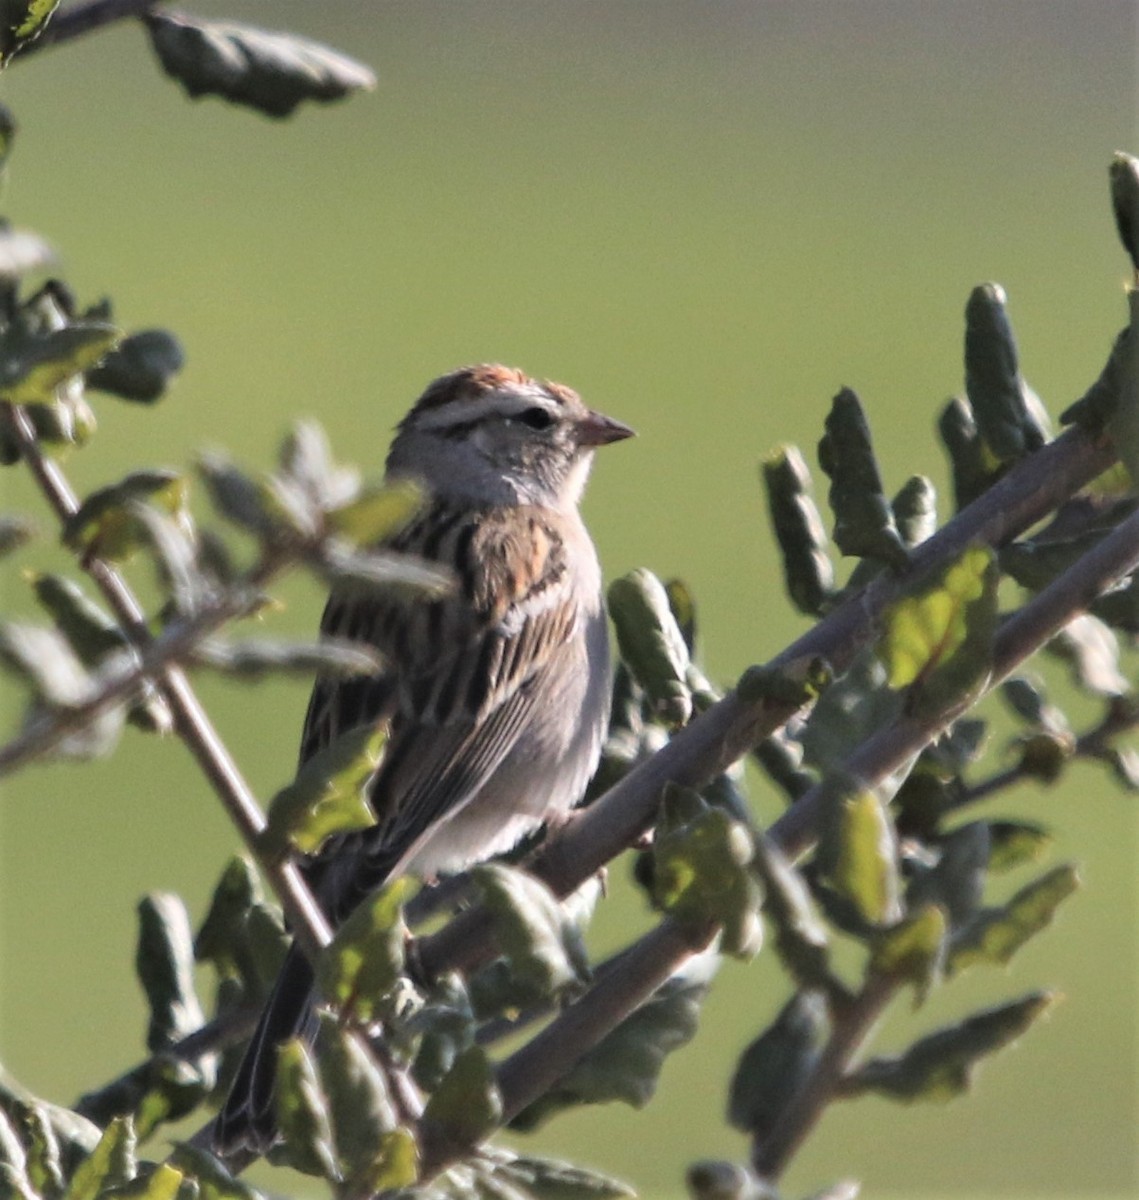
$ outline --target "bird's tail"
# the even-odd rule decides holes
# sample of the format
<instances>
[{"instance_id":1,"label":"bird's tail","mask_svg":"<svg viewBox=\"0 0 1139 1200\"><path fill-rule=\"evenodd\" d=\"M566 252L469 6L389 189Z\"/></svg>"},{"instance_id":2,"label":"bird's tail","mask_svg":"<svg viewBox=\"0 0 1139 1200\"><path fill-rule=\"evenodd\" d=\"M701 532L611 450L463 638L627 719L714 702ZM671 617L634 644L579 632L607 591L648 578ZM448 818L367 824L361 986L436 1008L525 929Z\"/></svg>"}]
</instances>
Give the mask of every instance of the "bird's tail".
<instances>
[{"instance_id":1,"label":"bird's tail","mask_svg":"<svg viewBox=\"0 0 1139 1200\"><path fill-rule=\"evenodd\" d=\"M310 1039L316 1033L313 1000L314 970L306 957L295 944L289 950L258 1024L237 1071L225 1103L214 1122L213 1141L215 1152L224 1156L243 1147L263 1155L274 1141L277 1132L274 1102L278 1047L296 1034Z\"/></svg>"}]
</instances>

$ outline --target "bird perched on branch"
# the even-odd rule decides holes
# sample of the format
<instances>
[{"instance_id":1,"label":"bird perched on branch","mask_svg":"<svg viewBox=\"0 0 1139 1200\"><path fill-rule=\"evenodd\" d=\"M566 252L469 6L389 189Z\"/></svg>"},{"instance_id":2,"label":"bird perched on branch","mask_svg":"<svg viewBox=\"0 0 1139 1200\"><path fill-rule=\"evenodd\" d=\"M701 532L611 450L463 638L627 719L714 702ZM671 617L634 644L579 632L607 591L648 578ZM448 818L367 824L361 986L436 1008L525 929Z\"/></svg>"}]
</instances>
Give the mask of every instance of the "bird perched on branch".
<instances>
[{"instance_id":1,"label":"bird perched on branch","mask_svg":"<svg viewBox=\"0 0 1139 1200\"><path fill-rule=\"evenodd\" d=\"M322 633L372 643L381 652L385 668L373 677L317 680L308 709L300 752L302 764L340 735L363 725L388 727L383 757L368 791L378 824L361 833L341 838L306 867L311 887L334 925L389 879L406 872L428 878L455 871L505 851L542 824L562 816L579 800L598 762L610 710L609 652L598 560L578 508L596 448L632 436L629 427L586 407L576 392L497 364L463 368L432 383L400 424L387 460L387 479L414 478L430 497L423 511L389 543L391 548L445 567L458 581L453 593L434 599L332 593L322 619ZM214 1146L225 1155L243 1146L264 1153L275 1136L273 1096L278 1045L298 1033L311 1033L314 972L296 945L289 953L214 1128Z\"/></svg>"}]
</instances>

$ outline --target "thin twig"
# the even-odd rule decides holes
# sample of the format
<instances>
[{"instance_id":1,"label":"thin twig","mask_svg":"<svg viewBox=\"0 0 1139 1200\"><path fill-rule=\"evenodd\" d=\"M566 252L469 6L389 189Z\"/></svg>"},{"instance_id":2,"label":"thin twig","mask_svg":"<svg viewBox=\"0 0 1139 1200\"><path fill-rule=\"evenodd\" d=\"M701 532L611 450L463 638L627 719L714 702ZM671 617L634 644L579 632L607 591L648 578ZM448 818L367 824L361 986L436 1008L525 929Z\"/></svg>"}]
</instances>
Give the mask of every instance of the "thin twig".
<instances>
[{"instance_id":1,"label":"thin twig","mask_svg":"<svg viewBox=\"0 0 1139 1200\"><path fill-rule=\"evenodd\" d=\"M262 862L259 839L266 822L260 807L195 694L183 669L169 662L156 673L155 682L171 710L178 733L224 805L252 855L261 864L288 917L299 944L313 960L331 939L330 926L292 861ZM62 524L78 510L78 500L58 465L43 454L29 417L20 406L5 403L0 409L36 482ZM96 556L83 559L83 565L103 594L127 637L141 657L154 641L146 627L144 613L129 586L113 565Z\"/></svg>"}]
</instances>

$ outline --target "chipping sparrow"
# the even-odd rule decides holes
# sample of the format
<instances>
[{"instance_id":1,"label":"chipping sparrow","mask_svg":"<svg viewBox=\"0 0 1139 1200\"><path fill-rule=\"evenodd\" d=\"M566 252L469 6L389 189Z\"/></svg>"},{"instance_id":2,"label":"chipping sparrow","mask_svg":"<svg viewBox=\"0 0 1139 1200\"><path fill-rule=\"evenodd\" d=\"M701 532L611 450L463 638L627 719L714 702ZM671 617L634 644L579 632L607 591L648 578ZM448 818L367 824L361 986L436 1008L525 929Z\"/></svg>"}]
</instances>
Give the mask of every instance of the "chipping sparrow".
<instances>
[{"instance_id":1,"label":"chipping sparrow","mask_svg":"<svg viewBox=\"0 0 1139 1200\"><path fill-rule=\"evenodd\" d=\"M459 586L443 599L409 601L396 595L366 601L333 592L322 619L322 632L375 643L386 667L377 676L348 680L317 679L309 706L300 753L302 763L348 728L387 722L389 737L369 795L379 823L365 832L341 838L305 865L308 880L334 925L390 877L408 871L424 877L455 871L508 849L542 823L559 818L579 800L598 760L608 721L610 682L608 639L596 553L577 509L596 447L632 436L631 428L588 409L572 390L496 364L464 368L434 381L400 424L387 461L387 477L416 477L428 490L429 505L389 545L452 568ZM277 1045L299 1032L311 1033L313 971L295 946L289 954L214 1129L214 1145L224 1153L243 1145L262 1152L274 1138L273 1092Z\"/></svg>"}]
</instances>

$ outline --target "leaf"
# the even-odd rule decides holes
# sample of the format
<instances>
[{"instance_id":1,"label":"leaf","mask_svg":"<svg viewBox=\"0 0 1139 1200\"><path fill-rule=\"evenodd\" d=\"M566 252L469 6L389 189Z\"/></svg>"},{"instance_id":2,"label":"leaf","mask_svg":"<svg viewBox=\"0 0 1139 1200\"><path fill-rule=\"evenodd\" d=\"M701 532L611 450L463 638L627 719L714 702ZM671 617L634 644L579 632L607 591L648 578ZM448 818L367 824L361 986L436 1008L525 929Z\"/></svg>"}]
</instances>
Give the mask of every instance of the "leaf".
<instances>
[{"instance_id":1,"label":"leaf","mask_svg":"<svg viewBox=\"0 0 1139 1200\"><path fill-rule=\"evenodd\" d=\"M993 552L983 545L968 548L955 563L950 564L936 583L922 592L897 600L883 615L884 631L877 649L888 670L890 688L911 688L907 701L910 712L932 712L974 693L988 677L997 618L997 590L1000 575Z\"/></svg>"},{"instance_id":2,"label":"leaf","mask_svg":"<svg viewBox=\"0 0 1139 1200\"><path fill-rule=\"evenodd\" d=\"M1109 180L1113 211L1120 239L1131 260L1133 267L1139 273L1139 160L1128 154L1116 151L1109 169Z\"/></svg>"},{"instance_id":3,"label":"leaf","mask_svg":"<svg viewBox=\"0 0 1139 1200\"><path fill-rule=\"evenodd\" d=\"M322 954L317 969L317 983L322 996L334 1006L342 1019L349 1017L361 1025L376 1019L379 1003L394 985L404 968L407 928L403 920L402 906L416 889L415 881L404 875L388 881L377 893L358 905L340 927L332 941Z\"/></svg>"},{"instance_id":4,"label":"leaf","mask_svg":"<svg viewBox=\"0 0 1139 1200\"><path fill-rule=\"evenodd\" d=\"M129 646L126 637L119 626L101 607L91 600L80 585L62 576L32 572L27 576L38 601L51 617L84 666L94 668L108 655Z\"/></svg>"},{"instance_id":5,"label":"leaf","mask_svg":"<svg viewBox=\"0 0 1139 1200\"><path fill-rule=\"evenodd\" d=\"M367 828L376 823L367 799L367 787L379 763L385 736L383 727L361 726L341 735L302 765L295 781L277 793L270 802L266 828L262 835L264 853L272 857L280 857L292 848L306 854L314 853L329 835Z\"/></svg>"},{"instance_id":6,"label":"leaf","mask_svg":"<svg viewBox=\"0 0 1139 1200\"><path fill-rule=\"evenodd\" d=\"M384 1075L361 1043L361 1036L351 1034L326 1015L322 1013L320 1034L315 1042L320 1079L331 1117L333 1134L343 1174L349 1178L358 1170L374 1161L381 1148L381 1138L397 1128L398 1120Z\"/></svg>"},{"instance_id":7,"label":"leaf","mask_svg":"<svg viewBox=\"0 0 1139 1200\"><path fill-rule=\"evenodd\" d=\"M518 990L518 1005L532 1004L581 989L590 979L589 961L580 932L551 891L540 881L523 870L501 864L485 864L474 869L472 877L492 920L498 945L507 960L512 983Z\"/></svg>"},{"instance_id":8,"label":"leaf","mask_svg":"<svg viewBox=\"0 0 1139 1200\"><path fill-rule=\"evenodd\" d=\"M834 592L834 570L828 552L829 541L820 515L811 496L811 480L808 467L799 450L793 446L784 446L776 450L763 461L761 469L767 497L769 516L781 552L785 587L795 607L806 615L819 616Z\"/></svg>"},{"instance_id":9,"label":"leaf","mask_svg":"<svg viewBox=\"0 0 1139 1200\"><path fill-rule=\"evenodd\" d=\"M956 512L963 509L986 490L999 475L999 462L987 447L977 427L972 408L966 397L956 397L948 403L939 420L939 432L950 459Z\"/></svg>"},{"instance_id":10,"label":"leaf","mask_svg":"<svg viewBox=\"0 0 1139 1200\"><path fill-rule=\"evenodd\" d=\"M58 6L59 0L3 0L0 4L0 67L7 65L15 53L40 36Z\"/></svg>"},{"instance_id":11,"label":"leaf","mask_svg":"<svg viewBox=\"0 0 1139 1200\"><path fill-rule=\"evenodd\" d=\"M0 1182L9 1183L21 1196L34 1194L27 1172L27 1153L15 1126L4 1111L0 1108L0 1168L4 1169L7 1174L0 1174Z\"/></svg>"},{"instance_id":12,"label":"leaf","mask_svg":"<svg viewBox=\"0 0 1139 1200\"><path fill-rule=\"evenodd\" d=\"M292 34L272 32L236 22L206 21L185 16L150 11L144 19L153 46L165 72L181 83L191 98L215 94L273 117L286 117L303 101L329 102L360 90L373 90L376 82L373 72L362 64L319 43Z\"/></svg>"},{"instance_id":13,"label":"leaf","mask_svg":"<svg viewBox=\"0 0 1139 1200\"><path fill-rule=\"evenodd\" d=\"M419 1173L419 1152L414 1134L404 1126L381 1135L377 1151L370 1161L363 1161L348 1180L347 1194L353 1196L370 1196L408 1188L417 1182Z\"/></svg>"},{"instance_id":14,"label":"leaf","mask_svg":"<svg viewBox=\"0 0 1139 1200\"><path fill-rule=\"evenodd\" d=\"M138 907L140 926L136 958L136 971L148 1001L150 1012L147 1047L153 1054L168 1049L204 1024L204 1016L194 988L193 971L193 944L188 915L180 898L172 893L150 893L141 900Z\"/></svg>"},{"instance_id":15,"label":"leaf","mask_svg":"<svg viewBox=\"0 0 1139 1200\"><path fill-rule=\"evenodd\" d=\"M477 1045L472 1045L459 1054L450 1070L430 1097L423 1115L423 1124L431 1130L430 1138L440 1138L446 1146L473 1147L498 1125L502 1118L502 1100L496 1085L492 1068L485 1051Z\"/></svg>"},{"instance_id":16,"label":"leaf","mask_svg":"<svg viewBox=\"0 0 1139 1200\"><path fill-rule=\"evenodd\" d=\"M17 515L0 515L0 557L12 553L27 543L35 535L35 525L27 518Z\"/></svg>"},{"instance_id":17,"label":"leaf","mask_svg":"<svg viewBox=\"0 0 1139 1200\"><path fill-rule=\"evenodd\" d=\"M1051 1007L1055 999L1051 993L1037 992L1000 1006L978 1012L958 1024L938 1031L920 1040L899 1056L871 1059L846 1079L842 1093L848 1096L872 1091L892 1099L908 1102L917 1100L945 1102L967 1090L980 1059L1013 1042Z\"/></svg>"},{"instance_id":18,"label":"leaf","mask_svg":"<svg viewBox=\"0 0 1139 1200\"><path fill-rule=\"evenodd\" d=\"M115 327L104 323L74 323L63 328L34 332L19 323L11 323L0 329L0 400L21 404L50 400L54 389L71 377L89 369L97 363L118 340L120 333Z\"/></svg>"},{"instance_id":19,"label":"leaf","mask_svg":"<svg viewBox=\"0 0 1139 1200\"><path fill-rule=\"evenodd\" d=\"M51 706L66 708L81 704L90 697L94 689L93 681L68 642L54 630L20 622L8 622L0 626L0 662L29 686L35 696Z\"/></svg>"},{"instance_id":20,"label":"leaf","mask_svg":"<svg viewBox=\"0 0 1139 1200\"><path fill-rule=\"evenodd\" d=\"M692 957L646 1001L585 1054L563 1079L511 1121L510 1127L527 1132L560 1110L573 1105L620 1100L636 1108L644 1107L653 1096L665 1058L695 1036L701 1006L719 962L719 955L712 949Z\"/></svg>"},{"instance_id":21,"label":"leaf","mask_svg":"<svg viewBox=\"0 0 1139 1200\"><path fill-rule=\"evenodd\" d=\"M608 602L622 659L645 692L653 714L668 726L676 727L685 724L692 715L692 699L687 683L687 674L690 658L682 633L673 615L666 590L658 578L646 569L639 569L610 584Z\"/></svg>"},{"instance_id":22,"label":"leaf","mask_svg":"<svg viewBox=\"0 0 1139 1200\"><path fill-rule=\"evenodd\" d=\"M601 1173L556 1160L526 1156L510 1156L507 1160L495 1165L495 1173L506 1178L520 1187L535 1200L635 1200L636 1193L628 1184Z\"/></svg>"},{"instance_id":23,"label":"leaf","mask_svg":"<svg viewBox=\"0 0 1139 1200\"><path fill-rule=\"evenodd\" d=\"M112 1119L88 1158L80 1164L70 1179L64 1200L94 1200L106 1188L130 1182L137 1174L136 1141L131 1118L127 1116Z\"/></svg>"},{"instance_id":24,"label":"leaf","mask_svg":"<svg viewBox=\"0 0 1139 1200\"><path fill-rule=\"evenodd\" d=\"M947 933L947 919L944 910L936 904L927 904L881 934L872 947L869 968L876 975L915 985L916 1003L922 1003L939 975L944 958Z\"/></svg>"},{"instance_id":25,"label":"leaf","mask_svg":"<svg viewBox=\"0 0 1139 1200\"><path fill-rule=\"evenodd\" d=\"M181 1171L167 1163L155 1165L147 1174L140 1173L139 1177L121 1189L117 1189L111 1194L124 1200L176 1200L185 1179Z\"/></svg>"},{"instance_id":26,"label":"leaf","mask_svg":"<svg viewBox=\"0 0 1139 1200\"><path fill-rule=\"evenodd\" d=\"M826 1007L820 993L798 990L784 1006L772 1024L742 1052L729 1088L728 1119L732 1126L761 1143L768 1137L815 1064L827 1028Z\"/></svg>"},{"instance_id":27,"label":"leaf","mask_svg":"<svg viewBox=\"0 0 1139 1200\"><path fill-rule=\"evenodd\" d=\"M850 786L837 779L825 787L825 811L817 853L822 879L849 905L860 920L871 926L893 925L901 916L899 893L900 887L896 835L885 806L871 790L851 791Z\"/></svg>"},{"instance_id":28,"label":"leaf","mask_svg":"<svg viewBox=\"0 0 1139 1200\"><path fill-rule=\"evenodd\" d=\"M151 404L162 398L184 365L185 357L181 344L173 334L163 329L146 329L125 337L99 363L86 373L87 386L135 403Z\"/></svg>"},{"instance_id":29,"label":"leaf","mask_svg":"<svg viewBox=\"0 0 1139 1200\"><path fill-rule=\"evenodd\" d=\"M1006 905L982 910L953 937L947 964L947 972L951 975L979 963L1007 964L1018 950L1032 937L1051 924L1059 905L1079 888L1081 882L1074 866L1067 864L1054 868L1018 891Z\"/></svg>"},{"instance_id":30,"label":"leaf","mask_svg":"<svg viewBox=\"0 0 1139 1200\"><path fill-rule=\"evenodd\" d=\"M1131 478L1135 478L1136 455L1135 442L1136 424L1134 411L1139 383L1139 344L1135 332L1139 310L1139 297L1133 289L1127 295L1131 321L1116 337L1106 363L1099 376L1084 395L1061 414L1060 424L1078 424L1094 435L1103 432L1107 428L1119 448Z\"/></svg>"},{"instance_id":31,"label":"leaf","mask_svg":"<svg viewBox=\"0 0 1139 1200\"><path fill-rule=\"evenodd\" d=\"M227 642L214 638L199 642L193 652L193 665L208 667L244 682L257 682L272 674L292 674L310 676L316 672L329 679L349 679L378 673L383 663L378 650L363 643L335 637L325 637L317 642L295 642L276 639L248 639L237 642Z\"/></svg>"},{"instance_id":32,"label":"leaf","mask_svg":"<svg viewBox=\"0 0 1139 1200\"><path fill-rule=\"evenodd\" d=\"M0 222L0 281L11 281L31 273L49 268L56 262L56 254L49 243L36 234L26 230L14 229L5 222Z\"/></svg>"},{"instance_id":33,"label":"leaf","mask_svg":"<svg viewBox=\"0 0 1139 1200\"><path fill-rule=\"evenodd\" d=\"M764 912L775 931L776 949L798 986L810 988L829 988L833 983L828 964L828 936L816 910L805 882L797 870L772 841L760 832L755 839L755 868L764 886L765 893Z\"/></svg>"},{"instance_id":34,"label":"leaf","mask_svg":"<svg viewBox=\"0 0 1139 1200\"><path fill-rule=\"evenodd\" d=\"M327 526L333 532L344 537L354 544L366 546L373 545L394 536L422 511L427 499L426 493L422 486L411 480L400 480L395 482L366 490L347 503L329 509L326 515Z\"/></svg>"},{"instance_id":35,"label":"leaf","mask_svg":"<svg viewBox=\"0 0 1139 1200\"><path fill-rule=\"evenodd\" d=\"M37 1101L19 1106L18 1121L26 1154L25 1175L32 1189L42 1195L53 1197L63 1194L65 1182L59 1143L45 1106Z\"/></svg>"},{"instance_id":36,"label":"leaf","mask_svg":"<svg viewBox=\"0 0 1139 1200\"><path fill-rule=\"evenodd\" d=\"M979 821L966 824L936 840L937 860L933 866L914 874L907 895L908 905L918 907L933 903L943 908L953 927L957 928L973 917L981 902L991 851L989 823Z\"/></svg>"},{"instance_id":37,"label":"leaf","mask_svg":"<svg viewBox=\"0 0 1139 1200\"><path fill-rule=\"evenodd\" d=\"M228 520L263 538L273 536L277 530L277 520L270 510L265 493L259 482L242 472L222 454L215 452L205 452L199 456L196 466L217 511Z\"/></svg>"},{"instance_id":38,"label":"leaf","mask_svg":"<svg viewBox=\"0 0 1139 1200\"><path fill-rule=\"evenodd\" d=\"M773 1188L757 1180L751 1172L737 1163L713 1160L700 1160L690 1165L686 1173L686 1185L692 1200L778 1200L778 1195Z\"/></svg>"},{"instance_id":39,"label":"leaf","mask_svg":"<svg viewBox=\"0 0 1139 1200\"><path fill-rule=\"evenodd\" d=\"M200 1200L264 1200L261 1194L249 1185L238 1179L212 1154L189 1142L174 1141L169 1160L171 1164L198 1183Z\"/></svg>"},{"instance_id":40,"label":"leaf","mask_svg":"<svg viewBox=\"0 0 1139 1200\"><path fill-rule=\"evenodd\" d=\"M680 922L696 924L712 922L722 927L721 944L725 952L744 959L757 953L763 936L758 914L761 892L750 867L754 857L753 839L748 828L721 809L709 807L697 798L698 811L679 813L675 807L683 792L671 784L664 792L664 822L653 840L653 902Z\"/></svg>"},{"instance_id":41,"label":"leaf","mask_svg":"<svg viewBox=\"0 0 1139 1200\"><path fill-rule=\"evenodd\" d=\"M294 1037L283 1043L278 1049L275 1107L278 1129L286 1144L289 1165L301 1172L335 1182L341 1177L333 1145L330 1118L313 1063L302 1039Z\"/></svg>"},{"instance_id":42,"label":"leaf","mask_svg":"<svg viewBox=\"0 0 1139 1200\"><path fill-rule=\"evenodd\" d=\"M312 564L319 575L346 595L359 594L365 597L378 590L382 594L389 594L393 588L410 588L428 598L445 595L453 591L456 585L456 578L450 570L437 564L430 564L415 556L383 550L365 551L352 551L332 541L323 547L319 559Z\"/></svg>"},{"instance_id":43,"label":"leaf","mask_svg":"<svg viewBox=\"0 0 1139 1200\"><path fill-rule=\"evenodd\" d=\"M141 524L135 502L144 501L176 517L184 513L187 499L186 479L175 471L163 469L147 469L132 472L117 483L100 488L88 495L65 523L63 534L66 543L88 557L97 556L113 562L125 560L150 540L147 531Z\"/></svg>"},{"instance_id":44,"label":"leaf","mask_svg":"<svg viewBox=\"0 0 1139 1200\"><path fill-rule=\"evenodd\" d=\"M1119 668L1119 645L1115 634L1106 624L1086 612L1073 619L1051 640L1047 648L1069 664L1074 682L1085 691L1097 696L1112 697L1123 695L1131 690L1131 685Z\"/></svg>"},{"instance_id":45,"label":"leaf","mask_svg":"<svg viewBox=\"0 0 1139 1200\"><path fill-rule=\"evenodd\" d=\"M912 549L929 538L937 529L936 490L930 479L920 475L914 475L906 482L894 498L891 506L899 533L906 547Z\"/></svg>"},{"instance_id":46,"label":"leaf","mask_svg":"<svg viewBox=\"0 0 1139 1200\"><path fill-rule=\"evenodd\" d=\"M990 844L989 871L1002 872L1024 864L1036 861L1053 845L1054 837L1046 827L1036 823L1006 820L989 822Z\"/></svg>"},{"instance_id":47,"label":"leaf","mask_svg":"<svg viewBox=\"0 0 1139 1200\"><path fill-rule=\"evenodd\" d=\"M1016 343L1007 314L1005 292L998 284L988 283L976 287L970 295L965 312L965 388L980 433L989 449L1002 462L1014 461L1045 444L1048 439L1047 418L1039 402L1020 374Z\"/></svg>"},{"instance_id":48,"label":"leaf","mask_svg":"<svg viewBox=\"0 0 1139 1200\"><path fill-rule=\"evenodd\" d=\"M834 540L843 555L872 557L898 567L908 563L908 556L895 524L892 508L885 497L868 425L859 399L851 389L845 388L834 397L825 425L826 431L818 449L820 466L830 478L829 501L835 517Z\"/></svg>"}]
</instances>

